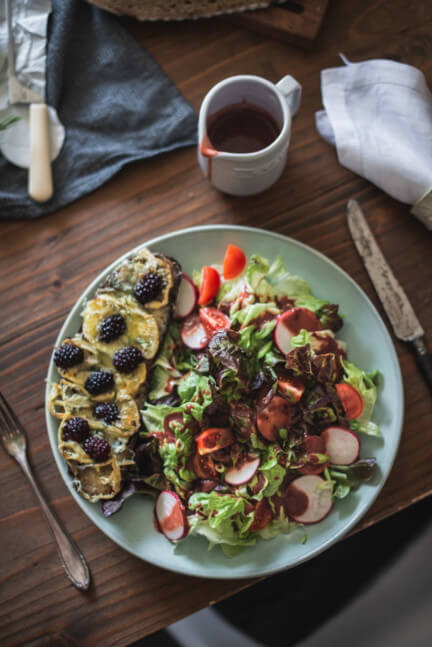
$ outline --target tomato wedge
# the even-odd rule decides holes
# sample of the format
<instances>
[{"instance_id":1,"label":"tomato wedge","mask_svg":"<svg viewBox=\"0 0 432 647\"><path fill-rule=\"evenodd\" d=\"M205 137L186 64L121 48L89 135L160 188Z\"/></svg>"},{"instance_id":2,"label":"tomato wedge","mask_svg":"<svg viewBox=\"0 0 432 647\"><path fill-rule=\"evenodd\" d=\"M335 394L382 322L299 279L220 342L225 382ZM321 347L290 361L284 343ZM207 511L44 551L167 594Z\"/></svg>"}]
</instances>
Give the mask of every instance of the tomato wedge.
<instances>
[{"instance_id":1,"label":"tomato wedge","mask_svg":"<svg viewBox=\"0 0 432 647\"><path fill-rule=\"evenodd\" d=\"M229 243L224 257L223 268L223 274L224 278L228 280L236 277L243 271L246 266L247 259L245 253L238 247Z\"/></svg>"},{"instance_id":2,"label":"tomato wedge","mask_svg":"<svg viewBox=\"0 0 432 647\"><path fill-rule=\"evenodd\" d=\"M211 336L215 332L219 330L230 329L230 322L227 316L222 313L221 311L216 308L212 307L204 307L199 310L199 315L202 323L208 335Z\"/></svg>"},{"instance_id":3,"label":"tomato wedge","mask_svg":"<svg viewBox=\"0 0 432 647\"><path fill-rule=\"evenodd\" d=\"M202 456L197 453L193 455L192 464L193 470L199 479L209 479L218 478L218 474L215 468L213 460L210 456Z\"/></svg>"},{"instance_id":4,"label":"tomato wedge","mask_svg":"<svg viewBox=\"0 0 432 647\"><path fill-rule=\"evenodd\" d=\"M275 395L267 406L260 411L257 416L257 427L262 436L271 442L277 442L279 439L279 431L282 427L286 429L290 426L291 416L291 405L283 398L277 395Z\"/></svg>"},{"instance_id":5,"label":"tomato wedge","mask_svg":"<svg viewBox=\"0 0 432 647\"><path fill-rule=\"evenodd\" d=\"M220 285L220 277L218 272L215 268L208 266L204 266L202 270L201 277L198 304L200 305L205 305L214 299L218 292Z\"/></svg>"},{"instance_id":6,"label":"tomato wedge","mask_svg":"<svg viewBox=\"0 0 432 647\"><path fill-rule=\"evenodd\" d=\"M233 434L229 429L223 428L215 428L217 427L207 429L200 433L196 440L198 448L198 453L202 456L222 449L234 443L235 439Z\"/></svg>"},{"instance_id":7,"label":"tomato wedge","mask_svg":"<svg viewBox=\"0 0 432 647\"><path fill-rule=\"evenodd\" d=\"M286 396L291 403L295 403L300 400L305 390L305 386L298 378L283 376L279 377L278 376L277 385L278 392L282 395Z\"/></svg>"},{"instance_id":8,"label":"tomato wedge","mask_svg":"<svg viewBox=\"0 0 432 647\"><path fill-rule=\"evenodd\" d=\"M359 392L352 386L346 383L340 383L335 385L338 396L341 401L347 417L349 419L355 419L360 416L363 410L363 401Z\"/></svg>"},{"instance_id":9,"label":"tomato wedge","mask_svg":"<svg viewBox=\"0 0 432 647\"><path fill-rule=\"evenodd\" d=\"M260 531L268 525L272 519L273 515L271 507L266 498L262 498L257 504L255 508L253 520L251 526L249 527L249 531L254 532Z\"/></svg>"}]
</instances>

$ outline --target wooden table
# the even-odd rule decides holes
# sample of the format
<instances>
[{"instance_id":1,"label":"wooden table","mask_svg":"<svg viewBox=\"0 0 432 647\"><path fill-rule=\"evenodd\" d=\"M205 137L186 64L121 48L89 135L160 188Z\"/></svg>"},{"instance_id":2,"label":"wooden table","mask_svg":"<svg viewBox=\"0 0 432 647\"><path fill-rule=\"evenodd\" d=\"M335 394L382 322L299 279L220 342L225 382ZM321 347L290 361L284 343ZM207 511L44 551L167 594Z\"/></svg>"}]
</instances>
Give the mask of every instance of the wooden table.
<instances>
[{"instance_id":1,"label":"wooden table","mask_svg":"<svg viewBox=\"0 0 432 647\"><path fill-rule=\"evenodd\" d=\"M336 53L342 51L353 60L387 56L420 67L432 83L432 9L429 0L407 3L401 0L333 1L314 49L306 52L236 27L222 19L181 24L127 24L138 40L152 53L197 110L206 91L223 77L240 73L254 73L275 81L290 72L304 85L303 105L294 123L289 162L281 180L270 191L251 199L233 199L213 190L198 170L195 149L189 148L130 166L99 190L55 214L30 222L4 222L0 223L1 306L0 329L0 387L30 433L30 458L38 479L59 517L78 543L92 568L93 586L88 595L76 591L66 579L50 535L34 497L16 464L0 451L0 602L0 642L1 646L92 645L123 646L250 585L253 581L213 581L184 577L156 568L129 555L103 535L89 520L72 499L57 470L49 447L44 421L44 380L53 343L66 314L84 288L106 265L137 244L164 233L194 225L225 223L261 227L288 235L326 254L362 285L380 312L384 314L344 225L346 201L354 196L361 204L384 251L397 273L432 341L432 291L431 234L409 214L409 209L339 165L334 150L317 135L313 113L321 107L319 70L341 64ZM409 349L395 340L404 380L406 414L400 449L390 477L376 503L357 528L362 529L432 493L431 398Z\"/></svg>"}]
</instances>

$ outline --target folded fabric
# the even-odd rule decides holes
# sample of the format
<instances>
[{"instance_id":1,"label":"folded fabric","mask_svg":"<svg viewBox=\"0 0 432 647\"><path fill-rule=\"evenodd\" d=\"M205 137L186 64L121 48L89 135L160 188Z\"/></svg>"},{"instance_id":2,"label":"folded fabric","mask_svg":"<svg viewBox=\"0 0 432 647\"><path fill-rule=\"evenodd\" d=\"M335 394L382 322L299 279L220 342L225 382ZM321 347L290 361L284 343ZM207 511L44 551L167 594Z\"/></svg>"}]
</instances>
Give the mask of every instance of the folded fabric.
<instances>
[{"instance_id":1,"label":"folded fabric","mask_svg":"<svg viewBox=\"0 0 432 647\"><path fill-rule=\"evenodd\" d=\"M196 114L152 57L137 43L123 26L118 18L78 0L53 0L46 68L46 96L48 104L54 106L66 130L66 139L60 154L53 163L54 195L48 202L41 204L32 201L27 194L27 170L16 167L0 155L0 219L34 218L52 212L97 188L130 162L196 143Z\"/></svg>"},{"instance_id":2,"label":"folded fabric","mask_svg":"<svg viewBox=\"0 0 432 647\"><path fill-rule=\"evenodd\" d=\"M372 182L396 199L414 206L412 211L428 228L432 230L432 94L427 85L423 73L414 67L388 60L372 60L353 64L342 56L345 63L343 67L321 71L322 98L324 109L316 113L316 128L325 139L336 147L338 159L342 165Z\"/></svg>"}]
</instances>

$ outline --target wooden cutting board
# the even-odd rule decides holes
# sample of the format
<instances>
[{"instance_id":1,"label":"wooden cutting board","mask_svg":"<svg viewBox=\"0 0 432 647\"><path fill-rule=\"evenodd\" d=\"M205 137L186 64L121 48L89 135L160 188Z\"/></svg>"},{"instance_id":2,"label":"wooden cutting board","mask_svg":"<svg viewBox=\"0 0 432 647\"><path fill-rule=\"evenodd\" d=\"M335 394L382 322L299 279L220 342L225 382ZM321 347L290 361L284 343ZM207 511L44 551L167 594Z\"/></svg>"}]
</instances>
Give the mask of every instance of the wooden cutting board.
<instances>
[{"instance_id":1,"label":"wooden cutting board","mask_svg":"<svg viewBox=\"0 0 432 647\"><path fill-rule=\"evenodd\" d=\"M291 42L302 47L310 47L318 33L324 18L328 5L328 0L290 0L265 9L249 11L239 14L234 14L229 17L230 22L288 42Z\"/></svg>"}]
</instances>

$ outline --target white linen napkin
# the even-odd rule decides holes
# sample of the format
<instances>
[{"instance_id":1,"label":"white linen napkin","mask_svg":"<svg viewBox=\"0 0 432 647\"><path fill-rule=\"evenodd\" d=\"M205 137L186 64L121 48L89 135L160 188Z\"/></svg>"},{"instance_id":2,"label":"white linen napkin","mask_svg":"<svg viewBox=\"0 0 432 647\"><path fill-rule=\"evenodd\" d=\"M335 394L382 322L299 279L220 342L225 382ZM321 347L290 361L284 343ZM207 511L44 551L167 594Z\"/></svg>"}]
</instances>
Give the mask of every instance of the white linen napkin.
<instances>
[{"instance_id":1,"label":"white linen napkin","mask_svg":"<svg viewBox=\"0 0 432 647\"><path fill-rule=\"evenodd\" d=\"M411 212L419 218L428 229L432 229L432 94L427 85L423 73L415 67L388 60L373 60L352 64L341 54L345 66L323 70L321 74L321 85L324 110L316 112L316 126L323 138L336 147L338 159L341 164L372 182L396 199L412 205Z\"/></svg>"}]
</instances>

